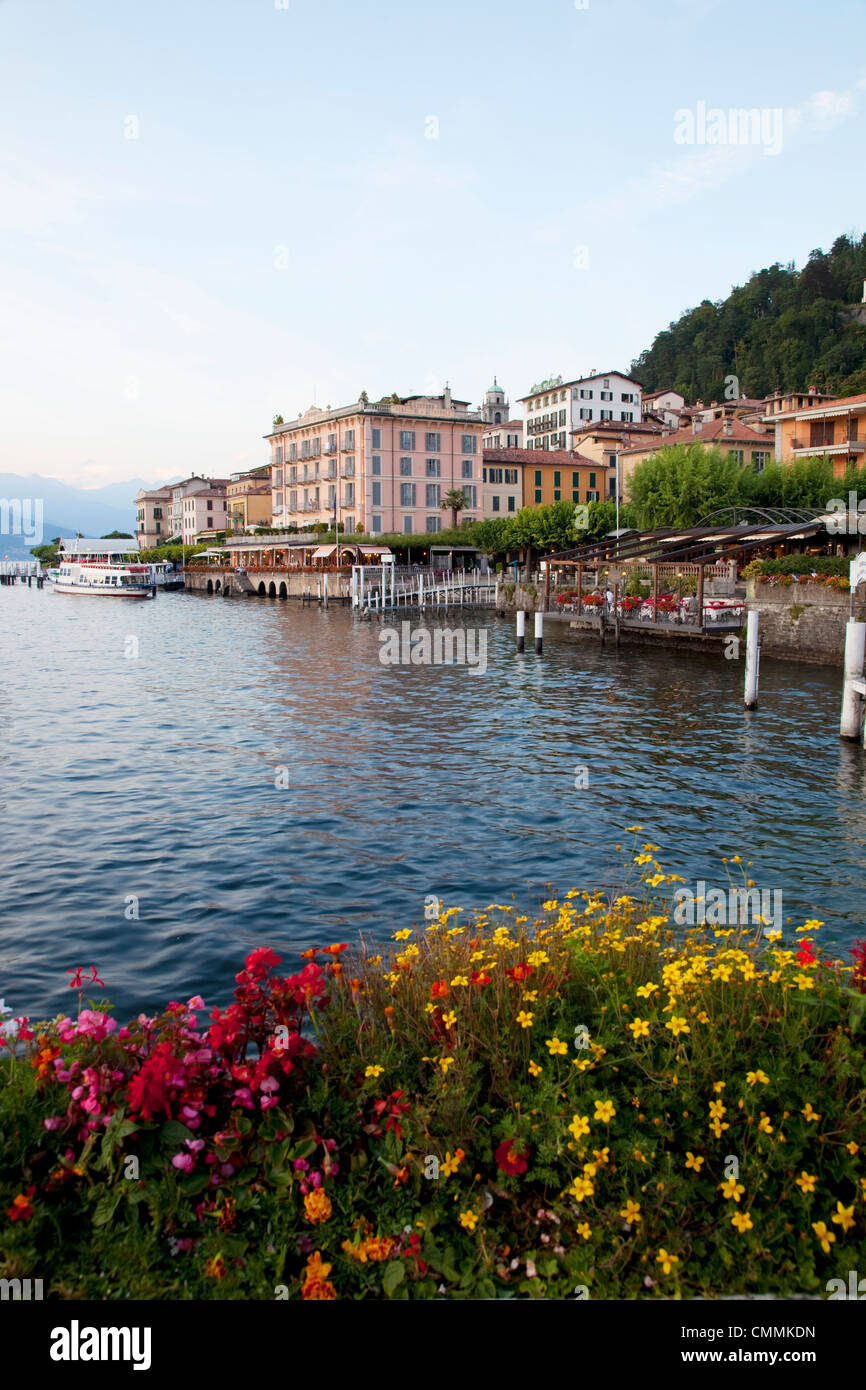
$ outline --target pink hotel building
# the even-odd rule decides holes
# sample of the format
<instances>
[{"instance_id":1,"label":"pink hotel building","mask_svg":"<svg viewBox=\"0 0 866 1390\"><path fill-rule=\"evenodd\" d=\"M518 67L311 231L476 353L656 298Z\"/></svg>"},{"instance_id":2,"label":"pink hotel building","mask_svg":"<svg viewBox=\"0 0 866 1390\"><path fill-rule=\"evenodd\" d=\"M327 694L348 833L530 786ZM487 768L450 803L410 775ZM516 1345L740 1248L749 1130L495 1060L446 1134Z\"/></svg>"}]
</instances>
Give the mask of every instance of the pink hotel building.
<instances>
[{"instance_id":1,"label":"pink hotel building","mask_svg":"<svg viewBox=\"0 0 866 1390\"><path fill-rule=\"evenodd\" d=\"M453 400L447 386L442 396L412 396L373 403L362 399L350 406L329 410L312 407L300 418L275 427L266 437L271 445L272 524L278 527L322 522L332 524L336 496L337 518L348 535L362 528L366 534L436 532L451 525L451 514L440 509L446 493L455 488L463 492L467 505L459 520L477 520L481 514L482 448L482 414L468 409L468 402Z\"/></svg>"}]
</instances>

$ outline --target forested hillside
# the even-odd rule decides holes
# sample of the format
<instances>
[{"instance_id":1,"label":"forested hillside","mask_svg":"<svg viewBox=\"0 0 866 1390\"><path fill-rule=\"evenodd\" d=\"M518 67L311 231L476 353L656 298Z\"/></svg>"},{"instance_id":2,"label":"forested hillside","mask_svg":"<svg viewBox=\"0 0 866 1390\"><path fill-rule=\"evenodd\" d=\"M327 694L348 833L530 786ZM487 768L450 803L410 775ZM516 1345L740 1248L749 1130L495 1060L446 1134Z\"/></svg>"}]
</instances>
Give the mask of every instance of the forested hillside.
<instances>
[{"instance_id":1,"label":"forested hillside","mask_svg":"<svg viewBox=\"0 0 866 1390\"><path fill-rule=\"evenodd\" d=\"M829 253L814 249L803 269L777 264L752 274L744 285L735 287L727 298L716 303L706 300L671 323L631 365L631 372L648 391L666 387L677 389L691 402L723 399L726 376L737 376L740 394L760 398L778 387L797 390L814 383L838 394L866 393L866 324L852 313L862 300L866 268L866 237L838 236ZM865 305L859 315L866 321Z\"/></svg>"}]
</instances>

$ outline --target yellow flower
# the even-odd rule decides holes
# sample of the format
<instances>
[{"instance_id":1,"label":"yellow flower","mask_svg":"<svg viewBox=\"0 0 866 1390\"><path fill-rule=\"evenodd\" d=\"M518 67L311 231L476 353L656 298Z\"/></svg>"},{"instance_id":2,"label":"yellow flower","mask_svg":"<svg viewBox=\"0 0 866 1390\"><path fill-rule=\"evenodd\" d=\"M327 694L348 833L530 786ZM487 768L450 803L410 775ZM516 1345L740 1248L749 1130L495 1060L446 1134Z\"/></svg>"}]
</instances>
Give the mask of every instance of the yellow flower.
<instances>
[{"instance_id":1,"label":"yellow flower","mask_svg":"<svg viewBox=\"0 0 866 1390\"><path fill-rule=\"evenodd\" d=\"M859 1151L859 1146L855 1141L850 1141L845 1147L852 1156L857 1154Z\"/></svg>"},{"instance_id":2,"label":"yellow flower","mask_svg":"<svg viewBox=\"0 0 866 1390\"><path fill-rule=\"evenodd\" d=\"M801 972L794 977L795 982L801 991L814 988L814 979Z\"/></svg>"},{"instance_id":3,"label":"yellow flower","mask_svg":"<svg viewBox=\"0 0 866 1390\"><path fill-rule=\"evenodd\" d=\"M721 1101L711 1101L708 1103L709 1107L710 1117L713 1119L720 1119L726 1112L726 1108Z\"/></svg>"},{"instance_id":4,"label":"yellow flower","mask_svg":"<svg viewBox=\"0 0 866 1390\"><path fill-rule=\"evenodd\" d=\"M578 1140L584 1135L590 1133L590 1127L589 1118L581 1115L575 1114L571 1123L568 1127L569 1132Z\"/></svg>"},{"instance_id":5,"label":"yellow flower","mask_svg":"<svg viewBox=\"0 0 866 1390\"><path fill-rule=\"evenodd\" d=\"M812 1227L825 1253L830 1254L831 1244L837 1240L835 1234L831 1232L822 1220L816 1223L812 1223Z\"/></svg>"},{"instance_id":6,"label":"yellow flower","mask_svg":"<svg viewBox=\"0 0 866 1390\"><path fill-rule=\"evenodd\" d=\"M525 991L522 997L522 1002L534 1003L537 999L538 990L533 990L531 991Z\"/></svg>"},{"instance_id":7,"label":"yellow flower","mask_svg":"<svg viewBox=\"0 0 866 1390\"><path fill-rule=\"evenodd\" d=\"M661 1248L656 1258L656 1262L660 1263L662 1267L662 1272L666 1274L670 1273L673 1265L679 1262L679 1257L669 1253L663 1248Z\"/></svg>"},{"instance_id":8,"label":"yellow flower","mask_svg":"<svg viewBox=\"0 0 866 1390\"><path fill-rule=\"evenodd\" d=\"M450 1151L446 1151L445 1158L439 1167L439 1172L441 1176L449 1177L456 1171L465 1156L465 1152L458 1146L452 1158Z\"/></svg>"},{"instance_id":9,"label":"yellow flower","mask_svg":"<svg viewBox=\"0 0 866 1390\"><path fill-rule=\"evenodd\" d=\"M576 1227L576 1233L584 1239L589 1240L592 1234L591 1228L587 1222L581 1222Z\"/></svg>"},{"instance_id":10,"label":"yellow flower","mask_svg":"<svg viewBox=\"0 0 866 1390\"><path fill-rule=\"evenodd\" d=\"M759 1131L768 1134L773 1134L773 1128L770 1122L769 1118L766 1114L762 1114L758 1124Z\"/></svg>"},{"instance_id":11,"label":"yellow flower","mask_svg":"<svg viewBox=\"0 0 866 1390\"><path fill-rule=\"evenodd\" d=\"M595 1112L594 1119L605 1123L609 1123L616 1113L613 1103L607 1100L603 1101L595 1100Z\"/></svg>"},{"instance_id":12,"label":"yellow flower","mask_svg":"<svg viewBox=\"0 0 866 1390\"><path fill-rule=\"evenodd\" d=\"M732 1199L739 1204L741 1194L745 1192L745 1187L732 1177L717 1186L726 1199Z\"/></svg>"},{"instance_id":13,"label":"yellow flower","mask_svg":"<svg viewBox=\"0 0 866 1390\"><path fill-rule=\"evenodd\" d=\"M638 988L636 992L638 998L648 998L654 991L658 990L659 986L653 982L648 982Z\"/></svg>"},{"instance_id":14,"label":"yellow flower","mask_svg":"<svg viewBox=\"0 0 866 1390\"><path fill-rule=\"evenodd\" d=\"M451 987L468 986L468 978L464 975L459 974L450 981Z\"/></svg>"},{"instance_id":15,"label":"yellow flower","mask_svg":"<svg viewBox=\"0 0 866 1390\"><path fill-rule=\"evenodd\" d=\"M718 1081L714 1083L713 1089L715 1093L720 1094L722 1090L726 1088L726 1082L722 1081Z\"/></svg>"},{"instance_id":16,"label":"yellow flower","mask_svg":"<svg viewBox=\"0 0 866 1390\"><path fill-rule=\"evenodd\" d=\"M620 1210L619 1214L630 1224L636 1224L642 1220L640 1213L640 1204L635 1202L631 1199L628 1199L624 1208Z\"/></svg>"},{"instance_id":17,"label":"yellow flower","mask_svg":"<svg viewBox=\"0 0 866 1390\"><path fill-rule=\"evenodd\" d=\"M636 1161L644 1163L648 1161L641 1149L637 1148L633 1151L633 1156Z\"/></svg>"},{"instance_id":18,"label":"yellow flower","mask_svg":"<svg viewBox=\"0 0 866 1390\"><path fill-rule=\"evenodd\" d=\"M599 1166L606 1166L609 1162L609 1147L605 1146L602 1150L593 1150L593 1157Z\"/></svg>"},{"instance_id":19,"label":"yellow flower","mask_svg":"<svg viewBox=\"0 0 866 1390\"><path fill-rule=\"evenodd\" d=\"M332 1213L332 1206L330 1200L322 1188L314 1188L304 1196L304 1206L306 1219L312 1224L322 1223L329 1219Z\"/></svg>"},{"instance_id":20,"label":"yellow flower","mask_svg":"<svg viewBox=\"0 0 866 1390\"><path fill-rule=\"evenodd\" d=\"M576 1177L568 1191L578 1202L582 1201L584 1197L593 1195L594 1191L594 1187L591 1181L583 1177Z\"/></svg>"},{"instance_id":21,"label":"yellow flower","mask_svg":"<svg viewBox=\"0 0 866 1390\"><path fill-rule=\"evenodd\" d=\"M536 967L549 962L549 957L545 951L541 950L536 950L527 957L527 962L534 967Z\"/></svg>"},{"instance_id":22,"label":"yellow flower","mask_svg":"<svg viewBox=\"0 0 866 1390\"><path fill-rule=\"evenodd\" d=\"M698 1174L705 1160L703 1156L695 1156L691 1151L687 1151L686 1163L685 1165L687 1169L692 1169Z\"/></svg>"},{"instance_id":23,"label":"yellow flower","mask_svg":"<svg viewBox=\"0 0 866 1390\"><path fill-rule=\"evenodd\" d=\"M531 1060L528 1065L528 1070L531 1076L536 1077L541 1073L543 1067Z\"/></svg>"},{"instance_id":24,"label":"yellow flower","mask_svg":"<svg viewBox=\"0 0 866 1390\"><path fill-rule=\"evenodd\" d=\"M365 1071L365 1077L370 1078L376 1078L384 1072L384 1067L380 1065L369 1065Z\"/></svg>"},{"instance_id":25,"label":"yellow flower","mask_svg":"<svg viewBox=\"0 0 866 1390\"><path fill-rule=\"evenodd\" d=\"M801 1189L804 1194L814 1192L817 1177L813 1175L809 1175L805 1170L801 1170L801 1176L796 1179L796 1183Z\"/></svg>"},{"instance_id":26,"label":"yellow flower","mask_svg":"<svg viewBox=\"0 0 866 1390\"><path fill-rule=\"evenodd\" d=\"M821 1115L813 1110L811 1102L807 1102L805 1107L800 1111L807 1123L813 1122L817 1122L821 1119Z\"/></svg>"},{"instance_id":27,"label":"yellow flower","mask_svg":"<svg viewBox=\"0 0 866 1390\"><path fill-rule=\"evenodd\" d=\"M731 1222L741 1234L753 1228L753 1224L750 1216L748 1212L737 1212L731 1217Z\"/></svg>"},{"instance_id":28,"label":"yellow flower","mask_svg":"<svg viewBox=\"0 0 866 1390\"><path fill-rule=\"evenodd\" d=\"M677 1017L673 1016L665 1025L666 1028L673 1032L674 1036L678 1037L680 1033L688 1033L691 1031L689 1026L685 1017Z\"/></svg>"},{"instance_id":29,"label":"yellow flower","mask_svg":"<svg viewBox=\"0 0 866 1390\"><path fill-rule=\"evenodd\" d=\"M747 1082L750 1086L754 1086L756 1083L769 1084L769 1077L762 1069L758 1068L757 1070L747 1072L746 1078Z\"/></svg>"},{"instance_id":30,"label":"yellow flower","mask_svg":"<svg viewBox=\"0 0 866 1390\"><path fill-rule=\"evenodd\" d=\"M521 1010L517 1015L517 1021L523 1029L532 1027L534 1018L534 1013Z\"/></svg>"},{"instance_id":31,"label":"yellow flower","mask_svg":"<svg viewBox=\"0 0 866 1390\"><path fill-rule=\"evenodd\" d=\"M710 1016L705 1010L701 1010L696 1016L698 1022L705 1025L710 1022Z\"/></svg>"},{"instance_id":32,"label":"yellow flower","mask_svg":"<svg viewBox=\"0 0 866 1390\"><path fill-rule=\"evenodd\" d=\"M583 1165L583 1172L585 1177L592 1178L597 1174L597 1165L594 1163L588 1162Z\"/></svg>"},{"instance_id":33,"label":"yellow flower","mask_svg":"<svg viewBox=\"0 0 866 1390\"><path fill-rule=\"evenodd\" d=\"M443 1057L438 1059L438 1065L445 1074L449 1067L454 1065L455 1061L454 1057Z\"/></svg>"},{"instance_id":34,"label":"yellow flower","mask_svg":"<svg viewBox=\"0 0 866 1390\"><path fill-rule=\"evenodd\" d=\"M477 1213L468 1210L461 1213L459 1217L460 1225L472 1232L474 1230L479 1218Z\"/></svg>"},{"instance_id":35,"label":"yellow flower","mask_svg":"<svg viewBox=\"0 0 866 1390\"><path fill-rule=\"evenodd\" d=\"M558 1039L558 1036L551 1039L547 1039L545 1044L548 1048L551 1055L567 1055L568 1051L568 1047L566 1043Z\"/></svg>"},{"instance_id":36,"label":"yellow flower","mask_svg":"<svg viewBox=\"0 0 866 1390\"><path fill-rule=\"evenodd\" d=\"M442 1021L447 1031L453 1028L457 1020L457 1016L453 1009L444 1014Z\"/></svg>"},{"instance_id":37,"label":"yellow flower","mask_svg":"<svg viewBox=\"0 0 866 1390\"><path fill-rule=\"evenodd\" d=\"M627 1025L628 1029L632 1032L635 1040L642 1036L649 1036L649 1024L648 1020L637 1017Z\"/></svg>"},{"instance_id":38,"label":"yellow flower","mask_svg":"<svg viewBox=\"0 0 866 1390\"><path fill-rule=\"evenodd\" d=\"M837 1207L836 1212L832 1214L831 1220L836 1223L841 1225L845 1234L855 1223L853 1212L853 1204L849 1207L845 1208L840 1200L837 1200Z\"/></svg>"},{"instance_id":39,"label":"yellow flower","mask_svg":"<svg viewBox=\"0 0 866 1390\"><path fill-rule=\"evenodd\" d=\"M412 933L412 929L403 929L395 933L394 940L398 941L407 939Z\"/></svg>"}]
</instances>

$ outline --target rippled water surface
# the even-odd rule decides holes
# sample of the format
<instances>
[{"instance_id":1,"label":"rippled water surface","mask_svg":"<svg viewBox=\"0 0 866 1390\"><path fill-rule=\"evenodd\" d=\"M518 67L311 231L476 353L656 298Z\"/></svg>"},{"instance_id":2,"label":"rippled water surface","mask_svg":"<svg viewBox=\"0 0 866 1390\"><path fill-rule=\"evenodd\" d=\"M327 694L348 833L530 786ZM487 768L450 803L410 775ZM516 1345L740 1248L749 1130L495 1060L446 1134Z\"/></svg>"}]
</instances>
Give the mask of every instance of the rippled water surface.
<instances>
[{"instance_id":1,"label":"rippled water surface","mask_svg":"<svg viewBox=\"0 0 866 1390\"><path fill-rule=\"evenodd\" d=\"M254 944L271 943L292 964L309 944L388 935L422 917L425 894L467 907L512 899L531 906L549 891L613 882L621 873L622 828L640 822L667 866L689 880L725 884L721 855L744 854L759 887L781 890L792 924L816 914L826 921L823 940L845 946L863 933L866 754L838 741L841 672L764 661L759 711L742 710L742 662L599 647L547 631L544 656L516 655L511 623L486 614L476 619L488 635L488 670L380 666L378 624L357 624L342 607L323 612L286 602L165 594L150 603L101 602L18 587L0 589L0 818L3 846L0 898L0 997L35 1018L70 1004L66 968L97 965L120 1015L200 991L208 1003L225 1001L245 952ZM575 790L575 766L588 768L589 787ZM130 896L138 898L138 920L126 918Z\"/></svg>"}]
</instances>

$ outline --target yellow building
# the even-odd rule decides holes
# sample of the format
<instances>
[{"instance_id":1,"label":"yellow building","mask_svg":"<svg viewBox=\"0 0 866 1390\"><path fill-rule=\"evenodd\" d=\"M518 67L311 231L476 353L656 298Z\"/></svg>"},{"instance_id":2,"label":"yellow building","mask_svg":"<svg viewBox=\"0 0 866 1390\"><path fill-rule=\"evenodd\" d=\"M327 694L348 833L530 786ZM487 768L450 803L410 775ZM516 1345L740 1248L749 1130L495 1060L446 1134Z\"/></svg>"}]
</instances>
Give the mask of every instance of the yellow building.
<instances>
[{"instance_id":1,"label":"yellow building","mask_svg":"<svg viewBox=\"0 0 866 1390\"><path fill-rule=\"evenodd\" d=\"M638 465L664 448L676 445L690 445L694 443L718 447L740 465L749 464L759 472L773 460L773 436L765 430L759 430L739 420L729 419L695 420L689 427L665 433L653 441L622 450L620 456L622 496L628 499L630 481Z\"/></svg>"},{"instance_id":2,"label":"yellow building","mask_svg":"<svg viewBox=\"0 0 866 1390\"><path fill-rule=\"evenodd\" d=\"M271 498L270 467L266 465L243 473L233 474L226 487L228 527L231 531L242 531L249 527L271 526Z\"/></svg>"}]
</instances>

